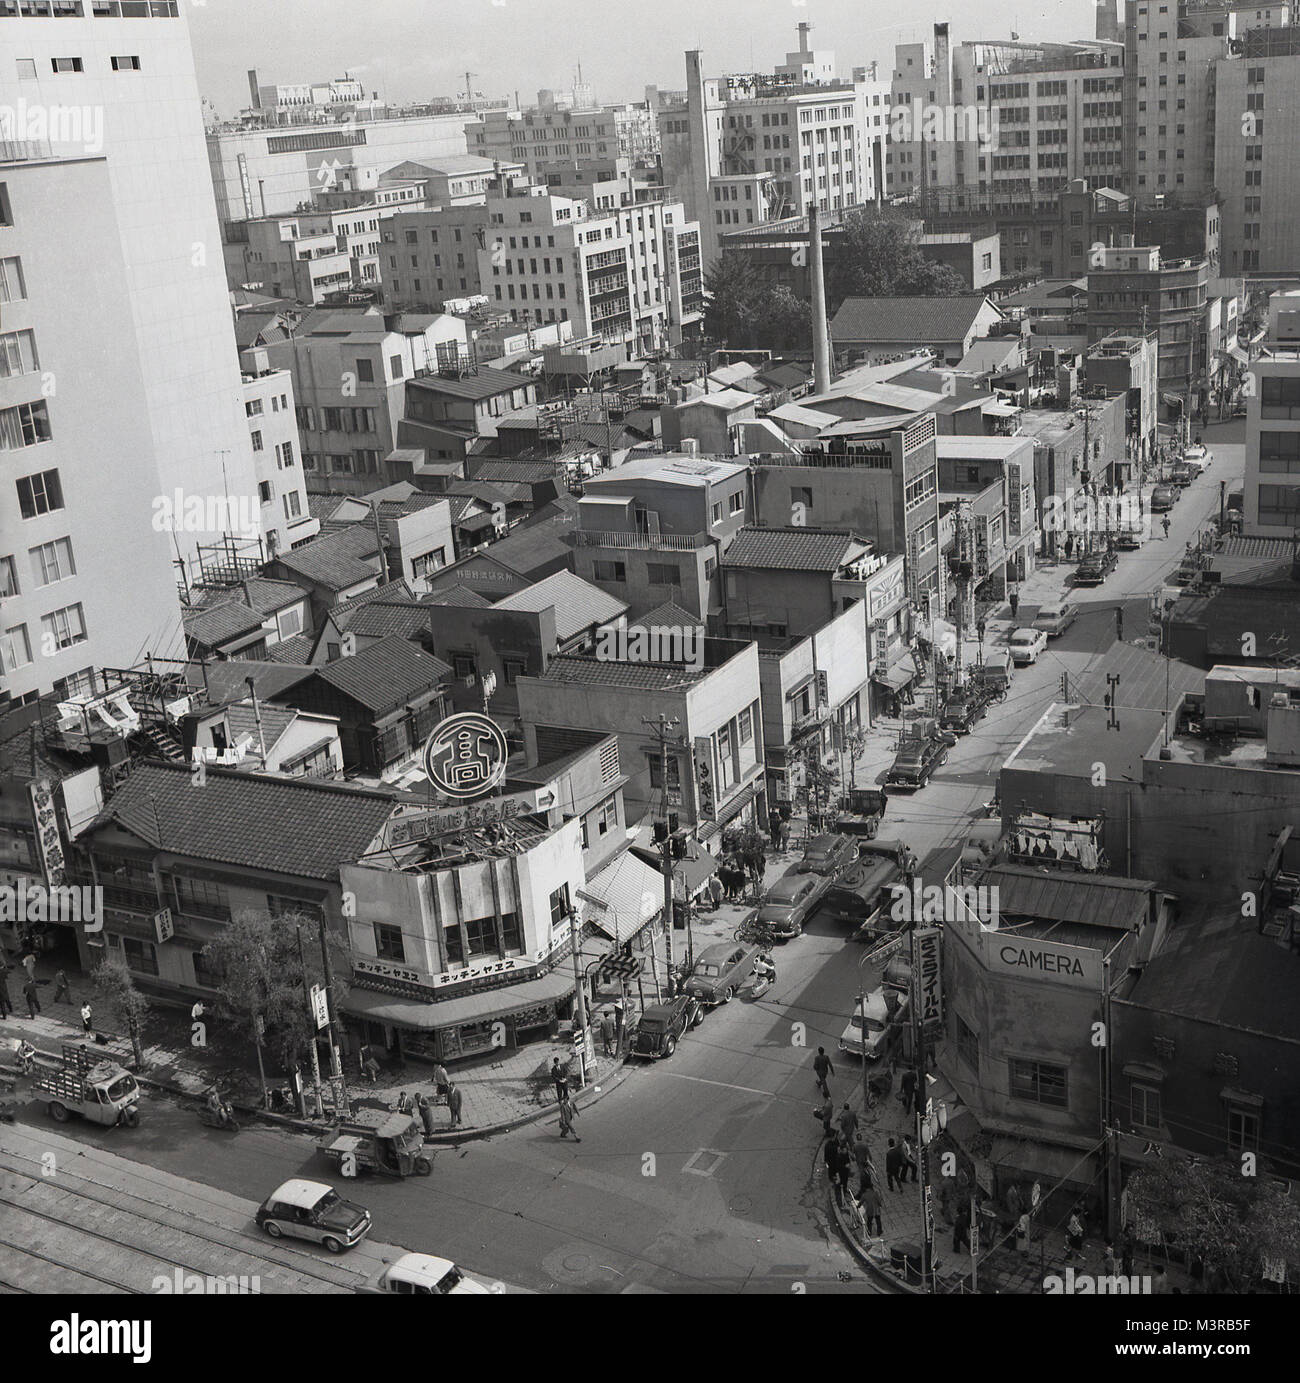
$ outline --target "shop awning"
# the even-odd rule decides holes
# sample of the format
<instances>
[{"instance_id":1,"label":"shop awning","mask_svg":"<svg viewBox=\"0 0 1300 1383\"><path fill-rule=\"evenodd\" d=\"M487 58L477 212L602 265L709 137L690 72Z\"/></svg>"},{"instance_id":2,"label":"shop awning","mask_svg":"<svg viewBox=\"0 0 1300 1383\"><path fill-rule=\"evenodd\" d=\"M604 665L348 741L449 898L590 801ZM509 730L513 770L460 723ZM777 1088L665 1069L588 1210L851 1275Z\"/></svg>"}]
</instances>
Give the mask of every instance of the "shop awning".
<instances>
[{"instance_id":1,"label":"shop awning","mask_svg":"<svg viewBox=\"0 0 1300 1383\"><path fill-rule=\"evenodd\" d=\"M544 977L461 997L433 1002L375 992L352 987L342 1006L345 1014L420 1031L431 1031L504 1016L518 1010L565 999L574 992L573 974L557 969Z\"/></svg>"},{"instance_id":2,"label":"shop awning","mask_svg":"<svg viewBox=\"0 0 1300 1383\"><path fill-rule=\"evenodd\" d=\"M893 659L884 670L872 669L871 680L896 691L908 685L915 679L917 672L910 650L905 650Z\"/></svg>"},{"instance_id":3,"label":"shop awning","mask_svg":"<svg viewBox=\"0 0 1300 1383\"><path fill-rule=\"evenodd\" d=\"M994 1138L989 1160L995 1167L1008 1167L1039 1180L1045 1192L1056 1182L1063 1181L1071 1185L1088 1185L1094 1180L1095 1168L1092 1152L1063 1148L1034 1141L1002 1138Z\"/></svg>"},{"instance_id":4,"label":"shop awning","mask_svg":"<svg viewBox=\"0 0 1300 1383\"><path fill-rule=\"evenodd\" d=\"M984 415L996 417L1016 417L1022 410L1019 406L998 400L984 404L981 410Z\"/></svg>"},{"instance_id":5,"label":"shop awning","mask_svg":"<svg viewBox=\"0 0 1300 1383\"><path fill-rule=\"evenodd\" d=\"M622 940L629 939L647 922L661 913L663 906L662 874L629 849L589 880L578 892L584 918L608 934Z\"/></svg>"},{"instance_id":6,"label":"shop awning","mask_svg":"<svg viewBox=\"0 0 1300 1383\"><path fill-rule=\"evenodd\" d=\"M495 523L494 517L490 512L474 515L469 515L457 522L456 527L463 531L470 532L479 532L493 527Z\"/></svg>"}]
</instances>

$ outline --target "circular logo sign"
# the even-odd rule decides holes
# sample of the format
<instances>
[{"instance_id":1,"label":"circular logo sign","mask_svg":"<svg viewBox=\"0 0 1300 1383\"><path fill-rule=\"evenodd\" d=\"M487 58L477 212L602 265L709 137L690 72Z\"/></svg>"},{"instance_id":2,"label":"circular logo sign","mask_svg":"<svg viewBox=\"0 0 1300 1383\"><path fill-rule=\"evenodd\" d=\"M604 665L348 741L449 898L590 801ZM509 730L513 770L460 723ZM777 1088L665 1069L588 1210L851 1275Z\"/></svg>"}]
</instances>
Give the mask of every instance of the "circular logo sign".
<instances>
[{"instance_id":1,"label":"circular logo sign","mask_svg":"<svg viewBox=\"0 0 1300 1383\"><path fill-rule=\"evenodd\" d=\"M423 764L429 780L440 793L457 800L466 800L482 795L500 783L505 776L508 749L504 734L490 718L474 711L449 716L435 727L423 750Z\"/></svg>"}]
</instances>

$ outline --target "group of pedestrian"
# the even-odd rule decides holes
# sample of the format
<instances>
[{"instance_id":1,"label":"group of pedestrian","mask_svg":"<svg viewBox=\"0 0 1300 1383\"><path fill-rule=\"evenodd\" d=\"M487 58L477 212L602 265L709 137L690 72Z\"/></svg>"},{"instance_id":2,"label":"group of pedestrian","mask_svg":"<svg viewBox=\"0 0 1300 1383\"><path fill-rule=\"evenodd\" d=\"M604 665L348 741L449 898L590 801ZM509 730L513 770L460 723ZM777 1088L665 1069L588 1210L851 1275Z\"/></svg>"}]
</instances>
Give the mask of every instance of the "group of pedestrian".
<instances>
[{"instance_id":1,"label":"group of pedestrian","mask_svg":"<svg viewBox=\"0 0 1300 1383\"><path fill-rule=\"evenodd\" d=\"M753 874L746 861L738 852L732 852L722 857L715 876L721 889L723 899L728 902L736 902L742 899L749 881ZM762 867L760 863L757 877L761 881Z\"/></svg>"},{"instance_id":2,"label":"group of pedestrian","mask_svg":"<svg viewBox=\"0 0 1300 1383\"><path fill-rule=\"evenodd\" d=\"M899 1141L891 1136L888 1140L885 1161L887 1189L902 1191L910 1175L910 1180L915 1184L918 1179L918 1170L914 1147L910 1138L904 1137Z\"/></svg>"},{"instance_id":3,"label":"group of pedestrian","mask_svg":"<svg viewBox=\"0 0 1300 1383\"><path fill-rule=\"evenodd\" d=\"M34 949L29 945L23 947L20 964L24 976L21 987L21 994L27 1005L29 1018L35 1019L42 1011L36 971L37 959ZM9 962L0 950L0 1019L14 1014L13 1002L8 988ZM53 1003L74 1003L65 969L59 967L54 976ZM92 1008L87 1000L79 1007L83 1033L92 1033Z\"/></svg>"}]
</instances>

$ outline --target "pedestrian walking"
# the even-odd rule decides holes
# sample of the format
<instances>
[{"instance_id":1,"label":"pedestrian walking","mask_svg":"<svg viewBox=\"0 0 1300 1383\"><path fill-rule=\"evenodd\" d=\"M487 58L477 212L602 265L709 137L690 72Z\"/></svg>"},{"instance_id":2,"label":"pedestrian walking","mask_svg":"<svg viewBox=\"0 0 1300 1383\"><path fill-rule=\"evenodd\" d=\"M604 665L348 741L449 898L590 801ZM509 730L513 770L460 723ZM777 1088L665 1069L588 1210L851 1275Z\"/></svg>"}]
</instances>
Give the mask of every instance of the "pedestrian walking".
<instances>
[{"instance_id":1,"label":"pedestrian walking","mask_svg":"<svg viewBox=\"0 0 1300 1383\"><path fill-rule=\"evenodd\" d=\"M883 1237L883 1231L881 1217L882 1201L873 1183L859 1189L859 1198L867 1228L875 1237Z\"/></svg>"},{"instance_id":2,"label":"pedestrian walking","mask_svg":"<svg viewBox=\"0 0 1300 1383\"><path fill-rule=\"evenodd\" d=\"M561 1065L560 1059L556 1056L552 1063L550 1074L558 1104L562 1104L568 1095L568 1076L566 1071Z\"/></svg>"},{"instance_id":3,"label":"pedestrian walking","mask_svg":"<svg viewBox=\"0 0 1300 1383\"><path fill-rule=\"evenodd\" d=\"M21 963L26 970L29 979L35 980L36 956L32 951L28 950L22 957Z\"/></svg>"},{"instance_id":4,"label":"pedestrian walking","mask_svg":"<svg viewBox=\"0 0 1300 1383\"><path fill-rule=\"evenodd\" d=\"M399 1095L396 1105L396 1112L403 1114L411 1114L413 1107L413 1103L409 1095L406 1091L402 1091Z\"/></svg>"},{"instance_id":5,"label":"pedestrian walking","mask_svg":"<svg viewBox=\"0 0 1300 1383\"><path fill-rule=\"evenodd\" d=\"M1013 621L1017 616L1019 601L1018 591L1014 589L1009 593L1009 603L1011 614Z\"/></svg>"},{"instance_id":6,"label":"pedestrian walking","mask_svg":"<svg viewBox=\"0 0 1300 1383\"><path fill-rule=\"evenodd\" d=\"M1069 1261L1077 1256L1082 1257L1084 1238L1084 1226L1077 1207L1072 1212L1066 1226L1067 1246L1065 1261Z\"/></svg>"},{"instance_id":7,"label":"pedestrian walking","mask_svg":"<svg viewBox=\"0 0 1300 1383\"><path fill-rule=\"evenodd\" d=\"M455 1128L461 1124L462 1099L460 1088L451 1083L448 1087L448 1105L451 1118L450 1127Z\"/></svg>"},{"instance_id":8,"label":"pedestrian walking","mask_svg":"<svg viewBox=\"0 0 1300 1383\"><path fill-rule=\"evenodd\" d=\"M889 1190L903 1190L905 1156L902 1147L898 1145L894 1138L889 1138L885 1161L887 1184Z\"/></svg>"},{"instance_id":9,"label":"pedestrian walking","mask_svg":"<svg viewBox=\"0 0 1300 1383\"><path fill-rule=\"evenodd\" d=\"M833 1127L834 1111L833 1101L828 1098L823 1104L813 1108L813 1116L822 1122L823 1130L823 1138L830 1138L834 1131Z\"/></svg>"},{"instance_id":10,"label":"pedestrian walking","mask_svg":"<svg viewBox=\"0 0 1300 1383\"><path fill-rule=\"evenodd\" d=\"M433 1072L433 1077L437 1098L446 1099L450 1085L450 1079L444 1065L436 1063Z\"/></svg>"},{"instance_id":11,"label":"pedestrian walking","mask_svg":"<svg viewBox=\"0 0 1300 1383\"><path fill-rule=\"evenodd\" d=\"M600 1028L604 1055L608 1057L613 1056L615 1052L615 1025L613 1015L609 1010L604 1010L601 1016Z\"/></svg>"},{"instance_id":12,"label":"pedestrian walking","mask_svg":"<svg viewBox=\"0 0 1300 1383\"><path fill-rule=\"evenodd\" d=\"M902 1143L902 1147L904 1162L904 1181L910 1171L910 1180L915 1184L918 1180L918 1166L915 1148L910 1138L904 1137Z\"/></svg>"},{"instance_id":13,"label":"pedestrian walking","mask_svg":"<svg viewBox=\"0 0 1300 1383\"><path fill-rule=\"evenodd\" d=\"M24 983L23 993L28 1005L30 1018L35 1018L41 1010L36 983L34 979L30 978Z\"/></svg>"},{"instance_id":14,"label":"pedestrian walking","mask_svg":"<svg viewBox=\"0 0 1300 1383\"><path fill-rule=\"evenodd\" d=\"M89 1035L92 1031L92 1009L89 1001L84 1001L80 1009L83 1033Z\"/></svg>"},{"instance_id":15,"label":"pedestrian walking","mask_svg":"<svg viewBox=\"0 0 1300 1383\"><path fill-rule=\"evenodd\" d=\"M430 1138L435 1134L434 1113L435 1103L433 1099L426 1099L421 1096L417 1096L417 1107L426 1138Z\"/></svg>"},{"instance_id":16,"label":"pedestrian walking","mask_svg":"<svg viewBox=\"0 0 1300 1383\"><path fill-rule=\"evenodd\" d=\"M1029 1248L1030 1217L1028 1212L1024 1212L1017 1219L1015 1229L1015 1239L1017 1252L1027 1256Z\"/></svg>"},{"instance_id":17,"label":"pedestrian walking","mask_svg":"<svg viewBox=\"0 0 1300 1383\"><path fill-rule=\"evenodd\" d=\"M198 1022L204 1016L205 1010L205 1006L201 1001L197 1001L192 1007L191 1012L191 1016L192 1022Z\"/></svg>"},{"instance_id":18,"label":"pedestrian walking","mask_svg":"<svg viewBox=\"0 0 1300 1383\"><path fill-rule=\"evenodd\" d=\"M61 967L54 976L54 992L52 1002L59 1003L66 997L68 1002L71 1003L70 986L65 972Z\"/></svg>"},{"instance_id":19,"label":"pedestrian walking","mask_svg":"<svg viewBox=\"0 0 1300 1383\"><path fill-rule=\"evenodd\" d=\"M845 1208L853 1230L859 1238L864 1239L868 1238L866 1219L861 1202L853 1196L852 1192L848 1192L845 1197Z\"/></svg>"},{"instance_id":20,"label":"pedestrian walking","mask_svg":"<svg viewBox=\"0 0 1300 1383\"><path fill-rule=\"evenodd\" d=\"M0 973L0 1018L8 1017L13 1011L12 1004L7 986L7 973Z\"/></svg>"},{"instance_id":21,"label":"pedestrian walking","mask_svg":"<svg viewBox=\"0 0 1300 1383\"><path fill-rule=\"evenodd\" d=\"M838 1121L840 1131L847 1144L851 1147L858 1130L858 1116L845 1101Z\"/></svg>"},{"instance_id":22,"label":"pedestrian walking","mask_svg":"<svg viewBox=\"0 0 1300 1383\"><path fill-rule=\"evenodd\" d=\"M566 1092L560 1104L559 1109L560 1137L563 1138L572 1132L575 1142L581 1143L581 1138L577 1135L574 1121L577 1116L577 1108Z\"/></svg>"},{"instance_id":23,"label":"pedestrian walking","mask_svg":"<svg viewBox=\"0 0 1300 1383\"><path fill-rule=\"evenodd\" d=\"M823 1048L819 1047L813 1062L815 1075L819 1090L825 1098L829 1099L830 1094L827 1077L834 1074L833 1064Z\"/></svg>"},{"instance_id":24,"label":"pedestrian walking","mask_svg":"<svg viewBox=\"0 0 1300 1383\"><path fill-rule=\"evenodd\" d=\"M860 1132L855 1137L852 1147L852 1152L859 1176L859 1195L863 1188L870 1183L872 1163L869 1145L864 1135Z\"/></svg>"},{"instance_id":25,"label":"pedestrian walking","mask_svg":"<svg viewBox=\"0 0 1300 1383\"><path fill-rule=\"evenodd\" d=\"M905 1115L911 1115L917 1084L917 1074L914 1069L910 1068L903 1073L901 1084L901 1094Z\"/></svg>"}]
</instances>

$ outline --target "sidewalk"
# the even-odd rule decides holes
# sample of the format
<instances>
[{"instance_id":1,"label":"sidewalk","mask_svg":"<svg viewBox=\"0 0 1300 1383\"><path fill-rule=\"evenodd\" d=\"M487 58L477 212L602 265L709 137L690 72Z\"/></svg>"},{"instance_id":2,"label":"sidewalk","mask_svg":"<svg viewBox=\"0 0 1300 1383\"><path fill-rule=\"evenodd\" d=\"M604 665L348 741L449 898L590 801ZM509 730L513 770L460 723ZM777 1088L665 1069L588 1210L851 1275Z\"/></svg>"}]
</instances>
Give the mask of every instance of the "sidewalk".
<instances>
[{"instance_id":1,"label":"sidewalk","mask_svg":"<svg viewBox=\"0 0 1300 1383\"><path fill-rule=\"evenodd\" d=\"M150 1024L143 1047L145 1062L136 1074L140 1081L185 1098L201 1099L215 1082L237 1107L273 1122L303 1123L295 1115L283 1116L265 1111L251 1042L222 1030L223 1021L210 1011L204 1018L210 1045L200 1049L181 1045L191 1028L188 1012L160 1007L152 1014ZM555 1095L545 1073L555 1056L570 1063L573 1049L567 1034L547 1042L536 1042L451 1072L463 1096L461 1127L452 1132L445 1100L437 1105L437 1122L443 1126L432 1141L455 1141L475 1137L552 1115ZM83 998L95 1005L94 987L86 975L70 976L71 1001L52 1002L54 961L42 957L36 965L41 1012L32 1019L20 992L25 976L15 958L8 973L8 991L21 1005L0 1022L0 1067L12 1072L14 1041L25 1038L37 1049L39 1064L59 1064L64 1043L91 1041L82 1033L79 1012ZM346 1072L351 1109L394 1109L402 1091L436 1100L431 1065L417 1063L382 1070L374 1085L355 1071ZM622 1058L604 1058L597 1035L597 1068L577 1097L581 1105L620 1082L625 1072ZM128 1038L106 1033L97 1017L93 1025L110 1040L94 1049L130 1069L134 1058ZM316 1127L314 1096L307 1091L308 1124ZM329 1089L324 1085L328 1119ZM570 1089L577 1089L576 1068Z\"/></svg>"},{"instance_id":2,"label":"sidewalk","mask_svg":"<svg viewBox=\"0 0 1300 1383\"><path fill-rule=\"evenodd\" d=\"M1095 1224L1088 1223L1081 1257L1068 1261L1065 1228L1034 1219L1024 1253L1001 1230L980 1230L985 1235L974 1274L968 1244L953 1250L953 1217L959 1206L956 1180L939 1175L942 1154L960 1147L941 1132L928 1148L932 1193L934 1277L930 1289L937 1294L1042 1294L1044 1277L1073 1268L1076 1274L1102 1275L1119 1271L1106 1265L1103 1236ZM920 1294L921 1286L892 1261L893 1251L906 1251L915 1263L920 1261L923 1218L919 1182L905 1179L901 1189L889 1190L884 1162L889 1139L915 1138L915 1114L905 1115L899 1095L903 1065L895 1066L893 1087L874 1109L864 1111L859 1063L845 1056L831 1085L837 1109L846 1101L858 1115L877 1174L873 1180L881 1200L881 1237L859 1234L827 1178L826 1192L829 1209L842 1237L864 1265L894 1290ZM1185 1292L1194 1290L1184 1268L1166 1263L1169 1286ZM1134 1260L1134 1275L1149 1275L1155 1265L1138 1245ZM855 1166L848 1181L850 1192L857 1193L857 1170ZM852 1093L842 1089L845 1074L855 1077ZM818 1130L818 1172L825 1177ZM1009 1224L1009 1214L1003 1211L1000 1218ZM984 1202L993 1209L991 1197Z\"/></svg>"}]
</instances>

